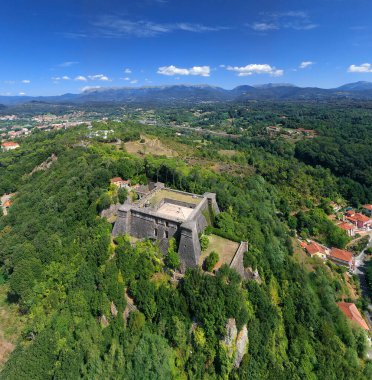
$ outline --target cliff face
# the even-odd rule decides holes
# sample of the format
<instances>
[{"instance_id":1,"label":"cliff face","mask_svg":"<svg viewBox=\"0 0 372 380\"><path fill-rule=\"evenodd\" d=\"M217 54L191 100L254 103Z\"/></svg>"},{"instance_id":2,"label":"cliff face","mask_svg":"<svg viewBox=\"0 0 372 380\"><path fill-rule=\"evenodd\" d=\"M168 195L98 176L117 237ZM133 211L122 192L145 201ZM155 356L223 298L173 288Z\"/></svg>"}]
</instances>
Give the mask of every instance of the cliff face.
<instances>
[{"instance_id":1,"label":"cliff face","mask_svg":"<svg viewBox=\"0 0 372 380\"><path fill-rule=\"evenodd\" d=\"M231 359L235 367L239 367L244 356L247 352L248 348L248 330L245 324L239 332L238 332L235 319L230 318L226 325L226 334L224 338L221 342L222 345L225 349L229 358Z\"/></svg>"}]
</instances>

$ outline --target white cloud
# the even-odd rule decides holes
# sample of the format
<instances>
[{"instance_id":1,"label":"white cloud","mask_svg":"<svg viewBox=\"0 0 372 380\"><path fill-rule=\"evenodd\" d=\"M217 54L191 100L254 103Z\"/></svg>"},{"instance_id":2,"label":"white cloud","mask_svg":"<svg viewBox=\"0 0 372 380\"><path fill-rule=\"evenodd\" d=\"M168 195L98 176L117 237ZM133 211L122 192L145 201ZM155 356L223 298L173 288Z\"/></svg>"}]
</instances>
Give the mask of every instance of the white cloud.
<instances>
[{"instance_id":1,"label":"white cloud","mask_svg":"<svg viewBox=\"0 0 372 380\"><path fill-rule=\"evenodd\" d=\"M101 86L84 86L86 87L82 87L81 90L82 92L86 91L93 90L101 88Z\"/></svg>"},{"instance_id":2,"label":"white cloud","mask_svg":"<svg viewBox=\"0 0 372 380\"><path fill-rule=\"evenodd\" d=\"M88 76L89 79L95 81L111 81L110 78L105 75L101 74L96 74L98 75L92 75Z\"/></svg>"},{"instance_id":3,"label":"white cloud","mask_svg":"<svg viewBox=\"0 0 372 380\"><path fill-rule=\"evenodd\" d=\"M251 25L251 28L257 31L264 31L275 30L279 29L279 26L274 23L260 22L256 22Z\"/></svg>"},{"instance_id":4,"label":"white cloud","mask_svg":"<svg viewBox=\"0 0 372 380\"><path fill-rule=\"evenodd\" d=\"M190 75L208 77L210 76L210 67L208 66L196 66L189 68L178 68L173 65L169 65L171 66L167 66L159 67L157 73L163 75L171 76L178 75Z\"/></svg>"},{"instance_id":5,"label":"white cloud","mask_svg":"<svg viewBox=\"0 0 372 380\"><path fill-rule=\"evenodd\" d=\"M77 81L87 81L87 78L85 76L79 75L80 76L76 76L74 80Z\"/></svg>"},{"instance_id":6,"label":"white cloud","mask_svg":"<svg viewBox=\"0 0 372 380\"><path fill-rule=\"evenodd\" d=\"M21 92L20 91L19 96L24 96L27 94L23 92Z\"/></svg>"},{"instance_id":7,"label":"white cloud","mask_svg":"<svg viewBox=\"0 0 372 380\"><path fill-rule=\"evenodd\" d=\"M237 72L239 77L240 76L249 76L255 74L268 74L272 76L281 76L284 74L284 70L280 69L277 69L273 66L271 66L267 64L250 64L242 67L232 66L227 66L226 70Z\"/></svg>"},{"instance_id":8,"label":"white cloud","mask_svg":"<svg viewBox=\"0 0 372 380\"><path fill-rule=\"evenodd\" d=\"M300 69L304 69L313 65L315 63L311 61L303 61L299 66Z\"/></svg>"},{"instance_id":9,"label":"white cloud","mask_svg":"<svg viewBox=\"0 0 372 380\"><path fill-rule=\"evenodd\" d=\"M123 77L125 78L120 78L125 81L130 81L131 80L130 77Z\"/></svg>"},{"instance_id":10,"label":"white cloud","mask_svg":"<svg viewBox=\"0 0 372 380\"><path fill-rule=\"evenodd\" d=\"M60 67L69 67L77 64L80 62L74 61L65 61L67 62L63 62L58 65Z\"/></svg>"},{"instance_id":11,"label":"white cloud","mask_svg":"<svg viewBox=\"0 0 372 380\"><path fill-rule=\"evenodd\" d=\"M286 12L272 12L262 13L261 19L257 21L252 24L248 24L249 27L256 31L263 32L268 31L272 31L282 29L305 30L310 30L318 27L319 26L310 20L309 14L303 11L288 11Z\"/></svg>"},{"instance_id":12,"label":"white cloud","mask_svg":"<svg viewBox=\"0 0 372 380\"><path fill-rule=\"evenodd\" d=\"M349 66L348 71L348 72L357 73L372 73L372 65L369 63L364 63L359 66L354 65L354 64Z\"/></svg>"},{"instance_id":13,"label":"white cloud","mask_svg":"<svg viewBox=\"0 0 372 380\"><path fill-rule=\"evenodd\" d=\"M132 72L133 71L129 68L125 68L124 71L125 74L131 74Z\"/></svg>"},{"instance_id":14,"label":"white cloud","mask_svg":"<svg viewBox=\"0 0 372 380\"><path fill-rule=\"evenodd\" d=\"M24 84L28 84L32 82L31 81L27 79L20 81Z\"/></svg>"},{"instance_id":15,"label":"white cloud","mask_svg":"<svg viewBox=\"0 0 372 380\"><path fill-rule=\"evenodd\" d=\"M130 81L131 84L135 84L138 83L138 80L136 79Z\"/></svg>"},{"instance_id":16,"label":"white cloud","mask_svg":"<svg viewBox=\"0 0 372 380\"><path fill-rule=\"evenodd\" d=\"M65 75L66 76L58 77L52 77L51 79L55 81L66 80L68 80L72 79L70 77ZM78 79L75 78L75 80L78 80ZM84 79L79 79L79 80L83 80Z\"/></svg>"},{"instance_id":17,"label":"white cloud","mask_svg":"<svg viewBox=\"0 0 372 380\"><path fill-rule=\"evenodd\" d=\"M151 37L172 32L181 31L197 33L208 32L214 32L227 29L229 28L222 26L209 26L201 24L185 23L187 22L171 23L163 24L145 20L138 20L134 21L113 16L108 15L103 16L93 23L93 25L96 29L95 34L101 36L108 38L118 38L130 36L141 37Z\"/></svg>"}]
</instances>

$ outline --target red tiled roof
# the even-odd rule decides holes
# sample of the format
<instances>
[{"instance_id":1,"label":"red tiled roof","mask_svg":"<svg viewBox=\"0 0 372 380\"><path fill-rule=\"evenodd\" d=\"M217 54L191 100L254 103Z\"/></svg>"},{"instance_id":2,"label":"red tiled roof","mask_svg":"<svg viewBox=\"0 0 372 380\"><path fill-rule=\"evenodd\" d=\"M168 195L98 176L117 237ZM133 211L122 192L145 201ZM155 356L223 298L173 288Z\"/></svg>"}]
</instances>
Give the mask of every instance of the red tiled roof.
<instances>
[{"instance_id":1,"label":"red tiled roof","mask_svg":"<svg viewBox=\"0 0 372 380\"><path fill-rule=\"evenodd\" d=\"M11 206L11 204L12 204L10 200L7 201L2 205L7 208Z\"/></svg>"},{"instance_id":2,"label":"red tiled roof","mask_svg":"<svg viewBox=\"0 0 372 380\"><path fill-rule=\"evenodd\" d=\"M363 208L368 210L371 211L372 211L372 204L365 204L367 205L363 205Z\"/></svg>"},{"instance_id":3,"label":"red tiled roof","mask_svg":"<svg viewBox=\"0 0 372 380\"><path fill-rule=\"evenodd\" d=\"M318 243L313 242L309 244L305 247L306 250L311 256L317 253L325 253L325 252L324 248L317 244Z\"/></svg>"},{"instance_id":4,"label":"red tiled roof","mask_svg":"<svg viewBox=\"0 0 372 380\"><path fill-rule=\"evenodd\" d=\"M356 323L362 328L365 330L369 331L369 327L365 321L362 317L359 311L354 303L338 302L337 305L347 318Z\"/></svg>"},{"instance_id":5,"label":"red tiled roof","mask_svg":"<svg viewBox=\"0 0 372 380\"><path fill-rule=\"evenodd\" d=\"M349 231L347 230L352 230L356 227L350 224L346 223L343 222L343 223L338 224L338 228L339 227L344 230Z\"/></svg>"},{"instance_id":6,"label":"red tiled roof","mask_svg":"<svg viewBox=\"0 0 372 380\"><path fill-rule=\"evenodd\" d=\"M353 215L353 218L357 220L358 221L362 222L366 222L370 221L370 217L369 217L365 215L360 213L355 213L357 214Z\"/></svg>"},{"instance_id":7,"label":"red tiled roof","mask_svg":"<svg viewBox=\"0 0 372 380\"><path fill-rule=\"evenodd\" d=\"M121 177L115 177L111 179L111 182L116 182L123 181Z\"/></svg>"},{"instance_id":8,"label":"red tiled roof","mask_svg":"<svg viewBox=\"0 0 372 380\"><path fill-rule=\"evenodd\" d=\"M18 143L12 142L5 142L1 144L3 148L4 147L13 147L17 146L18 148L19 144Z\"/></svg>"},{"instance_id":9,"label":"red tiled roof","mask_svg":"<svg viewBox=\"0 0 372 380\"><path fill-rule=\"evenodd\" d=\"M348 210L347 212L346 210L346 215L351 216L355 214L355 211L353 210Z\"/></svg>"},{"instance_id":10,"label":"red tiled roof","mask_svg":"<svg viewBox=\"0 0 372 380\"><path fill-rule=\"evenodd\" d=\"M344 250L336 248L332 248L330 254L331 257L350 263L352 261L353 255L351 252Z\"/></svg>"}]
</instances>

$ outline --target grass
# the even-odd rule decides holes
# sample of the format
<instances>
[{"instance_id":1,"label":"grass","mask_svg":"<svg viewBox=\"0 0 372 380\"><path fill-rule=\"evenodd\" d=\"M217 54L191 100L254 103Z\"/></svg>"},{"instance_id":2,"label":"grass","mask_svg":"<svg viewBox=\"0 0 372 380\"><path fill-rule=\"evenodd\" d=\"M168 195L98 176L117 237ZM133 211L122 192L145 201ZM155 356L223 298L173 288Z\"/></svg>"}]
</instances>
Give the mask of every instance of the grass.
<instances>
[{"instance_id":1,"label":"grass","mask_svg":"<svg viewBox=\"0 0 372 380\"><path fill-rule=\"evenodd\" d=\"M22 316L20 316L18 306L15 304L9 304L7 300L7 295L9 288L7 284L1 284L0 287L0 370L2 369L5 363L11 352L15 349L16 343L20 335L23 324Z\"/></svg>"},{"instance_id":2,"label":"grass","mask_svg":"<svg viewBox=\"0 0 372 380\"><path fill-rule=\"evenodd\" d=\"M236 155L237 153L237 151L235 150L219 150L218 153L223 156L232 157Z\"/></svg>"},{"instance_id":3,"label":"grass","mask_svg":"<svg viewBox=\"0 0 372 380\"><path fill-rule=\"evenodd\" d=\"M213 251L217 252L219 256L219 261L223 264L228 264L229 266L236 252L239 247L239 243L229 240L213 234L208 236L209 242L208 248L204 251L202 253L199 260L199 265L202 265L207 256Z\"/></svg>"},{"instance_id":4,"label":"grass","mask_svg":"<svg viewBox=\"0 0 372 380\"><path fill-rule=\"evenodd\" d=\"M200 203L201 199L201 198L197 197L195 198L190 195L185 194L162 189L154 194L149 200L152 207L159 203L162 199L166 198L170 199L189 203L194 204L196 205Z\"/></svg>"},{"instance_id":5,"label":"grass","mask_svg":"<svg viewBox=\"0 0 372 380\"><path fill-rule=\"evenodd\" d=\"M159 156L174 157L178 156L177 152L165 146L160 140L156 138L152 139L145 136L141 136L141 140L137 141L130 141L124 144L127 152L138 156L151 155ZM142 144L141 142L143 138L144 142Z\"/></svg>"}]
</instances>

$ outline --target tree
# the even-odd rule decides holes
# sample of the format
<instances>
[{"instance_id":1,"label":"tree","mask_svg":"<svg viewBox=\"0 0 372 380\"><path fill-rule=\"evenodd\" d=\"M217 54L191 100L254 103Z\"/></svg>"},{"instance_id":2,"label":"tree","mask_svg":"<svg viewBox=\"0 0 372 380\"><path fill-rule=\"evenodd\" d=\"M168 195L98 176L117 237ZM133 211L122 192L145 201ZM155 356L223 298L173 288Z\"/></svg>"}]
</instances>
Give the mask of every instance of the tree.
<instances>
[{"instance_id":1,"label":"tree","mask_svg":"<svg viewBox=\"0 0 372 380\"><path fill-rule=\"evenodd\" d=\"M174 238L173 238L169 240L169 244L168 253L165 258L165 263L169 268L174 269L179 269L179 268L181 264L180 258L177 252L176 251L176 243Z\"/></svg>"},{"instance_id":2,"label":"tree","mask_svg":"<svg viewBox=\"0 0 372 380\"><path fill-rule=\"evenodd\" d=\"M123 188L119 188L118 193L118 199L120 204L124 203L127 198L128 194L128 193L127 189Z\"/></svg>"},{"instance_id":3,"label":"tree","mask_svg":"<svg viewBox=\"0 0 372 380\"><path fill-rule=\"evenodd\" d=\"M217 252L213 251L212 251L206 259L205 258L204 265L206 270L210 272L211 271L212 271L214 267L217 263L219 260L219 256Z\"/></svg>"}]
</instances>

